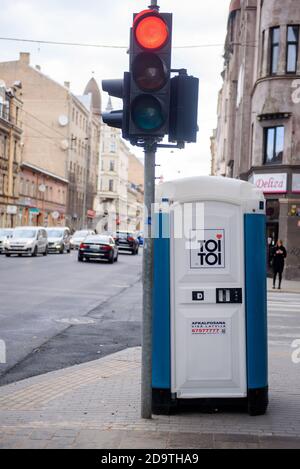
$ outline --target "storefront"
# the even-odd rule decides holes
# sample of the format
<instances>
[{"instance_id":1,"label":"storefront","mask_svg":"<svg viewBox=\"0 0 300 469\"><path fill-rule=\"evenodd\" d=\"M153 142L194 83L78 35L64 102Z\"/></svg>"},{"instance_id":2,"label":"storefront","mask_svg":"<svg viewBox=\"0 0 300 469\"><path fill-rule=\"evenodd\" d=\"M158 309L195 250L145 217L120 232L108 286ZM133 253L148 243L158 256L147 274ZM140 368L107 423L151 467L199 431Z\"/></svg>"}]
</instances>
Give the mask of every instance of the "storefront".
<instances>
[{"instance_id":1,"label":"storefront","mask_svg":"<svg viewBox=\"0 0 300 469\"><path fill-rule=\"evenodd\" d=\"M272 251L278 240L282 240L288 254L286 262L285 278L292 280L300 279L300 168L298 173L292 171L291 167L285 167L286 171L268 173L256 171L254 171L249 179L259 190L263 191L266 198L267 230L268 262L269 275L272 271L271 266Z\"/></svg>"}]
</instances>

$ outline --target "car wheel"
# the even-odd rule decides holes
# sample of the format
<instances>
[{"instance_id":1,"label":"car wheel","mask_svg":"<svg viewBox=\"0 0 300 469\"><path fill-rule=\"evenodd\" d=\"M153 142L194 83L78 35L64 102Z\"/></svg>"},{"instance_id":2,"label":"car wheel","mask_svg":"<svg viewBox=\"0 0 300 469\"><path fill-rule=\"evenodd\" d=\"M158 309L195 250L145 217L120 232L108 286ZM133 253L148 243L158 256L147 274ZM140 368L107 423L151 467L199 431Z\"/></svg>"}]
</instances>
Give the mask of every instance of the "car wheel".
<instances>
[{"instance_id":1,"label":"car wheel","mask_svg":"<svg viewBox=\"0 0 300 469\"><path fill-rule=\"evenodd\" d=\"M44 257L48 255L48 247L46 247L44 252L43 255Z\"/></svg>"},{"instance_id":2,"label":"car wheel","mask_svg":"<svg viewBox=\"0 0 300 469\"><path fill-rule=\"evenodd\" d=\"M115 262L118 262L118 253L115 259Z\"/></svg>"},{"instance_id":3,"label":"car wheel","mask_svg":"<svg viewBox=\"0 0 300 469\"><path fill-rule=\"evenodd\" d=\"M84 260L83 256L78 256L78 262L83 262Z\"/></svg>"},{"instance_id":4,"label":"car wheel","mask_svg":"<svg viewBox=\"0 0 300 469\"><path fill-rule=\"evenodd\" d=\"M114 254L113 251L109 258L109 263L112 264L114 263Z\"/></svg>"},{"instance_id":5,"label":"car wheel","mask_svg":"<svg viewBox=\"0 0 300 469\"><path fill-rule=\"evenodd\" d=\"M10 254L6 254L5 253L6 257L11 257L11 255Z\"/></svg>"},{"instance_id":6,"label":"car wheel","mask_svg":"<svg viewBox=\"0 0 300 469\"><path fill-rule=\"evenodd\" d=\"M32 253L32 257L37 257L38 251L37 246L35 246L34 251Z\"/></svg>"}]
</instances>

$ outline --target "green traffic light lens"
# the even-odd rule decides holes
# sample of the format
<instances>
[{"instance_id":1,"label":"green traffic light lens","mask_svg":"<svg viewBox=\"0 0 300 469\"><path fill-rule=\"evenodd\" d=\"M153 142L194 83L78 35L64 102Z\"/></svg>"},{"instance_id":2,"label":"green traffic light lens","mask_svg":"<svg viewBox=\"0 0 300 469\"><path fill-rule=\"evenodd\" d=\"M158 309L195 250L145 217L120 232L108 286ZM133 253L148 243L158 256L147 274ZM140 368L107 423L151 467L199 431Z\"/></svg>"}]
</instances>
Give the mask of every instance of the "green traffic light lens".
<instances>
[{"instance_id":1,"label":"green traffic light lens","mask_svg":"<svg viewBox=\"0 0 300 469\"><path fill-rule=\"evenodd\" d=\"M132 68L133 72L133 77L136 83L139 88L145 91L157 91L163 88L167 82L168 76L167 68L165 64L157 55L149 53L142 53L135 57Z\"/></svg>"},{"instance_id":2,"label":"green traffic light lens","mask_svg":"<svg viewBox=\"0 0 300 469\"><path fill-rule=\"evenodd\" d=\"M140 95L134 100L132 108L132 118L136 126L140 129L144 131L154 131L159 129L164 123L164 119L161 105L157 99L151 96L147 95Z\"/></svg>"}]
</instances>

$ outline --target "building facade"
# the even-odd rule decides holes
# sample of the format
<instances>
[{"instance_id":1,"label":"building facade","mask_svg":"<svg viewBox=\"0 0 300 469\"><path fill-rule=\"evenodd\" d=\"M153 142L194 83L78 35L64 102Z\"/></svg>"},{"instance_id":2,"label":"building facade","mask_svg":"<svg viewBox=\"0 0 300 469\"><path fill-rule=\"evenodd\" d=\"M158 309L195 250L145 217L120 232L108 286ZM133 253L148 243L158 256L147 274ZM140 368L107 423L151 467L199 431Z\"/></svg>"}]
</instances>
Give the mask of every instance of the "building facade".
<instances>
[{"instance_id":1,"label":"building facade","mask_svg":"<svg viewBox=\"0 0 300 469\"><path fill-rule=\"evenodd\" d=\"M14 227L18 224L19 206L19 177L21 156L22 132L22 102L20 98L22 86L20 82L16 82L8 89L5 81L1 79L0 73L0 227Z\"/></svg>"},{"instance_id":2,"label":"building facade","mask_svg":"<svg viewBox=\"0 0 300 469\"><path fill-rule=\"evenodd\" d=\"M133 155L123 139L119 130L108 126L102 123L101 136L101 144L99 176L97 202L95 207L97 219L97 230L100 232L121 230L138 231L142 230L143 207L143 164ZM112 110L111 100L109 100L107 108L108 111Z\"/></svg>"},{"instance_id":3,"label":"building facade","mask_svg":"<svg viewBox=\"0 0 300 469\"><path fill-rule=\"evenodd\" d=\"M299 130L300 120L300 4L298 0L232 0L230 8L224 58L223 83L218 102L218 126L212 138L212 174L244 179L254 183L265 194L267 201L267 241L269 249L269 260L272 248L278 239L283 240L288 252L285 274L287 279L300 279L300 134Z\"/></svg>"},{"instance_id":4,"label":"building facade","mask_svg":"<svg viewBox=\"0 0 300 469\"><path fill-rule=\"evenodd\" d=\"M21 198L22 210L21 219L37 223L60 225L64 223L74 229L93 224L94 210L94 200L97 190L97 179L99 159L100 127L100 111L93 101L89 88L93 83L89 83L85 93L81 96L76 96L70 92L70 83L66 82L62 85L43 74L39 66L34 67L30 66L30 55L26 53L20 53L19 60L0 63L0 75L5 80L11 82L18 80L22 82L21 98L23 102L23 136L22 161L20 178L23 182ZM28 184L34 185L37 180L46 181L38 184L37 189L27 189Z\"/></svg>"}]
</instances>

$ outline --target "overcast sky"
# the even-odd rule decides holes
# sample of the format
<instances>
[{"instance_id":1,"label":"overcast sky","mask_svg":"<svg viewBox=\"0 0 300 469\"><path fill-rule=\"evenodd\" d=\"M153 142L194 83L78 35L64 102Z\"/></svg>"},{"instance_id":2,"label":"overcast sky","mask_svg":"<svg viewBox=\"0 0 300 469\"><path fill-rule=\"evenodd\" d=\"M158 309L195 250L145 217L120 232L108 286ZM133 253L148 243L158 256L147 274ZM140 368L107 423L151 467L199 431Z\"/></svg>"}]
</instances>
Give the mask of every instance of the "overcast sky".
<instances>
[{"instance_id":1,"label":"overcast sky","mask_svg":"<svg viewBox=\"0 0 300 469\"><path fill-rule=\"evenodd\" d=\"M0 0L0 25L1 37L8 37L69 42L78 42L119 46L129 46L129 31L132 21L132 13L145 9L150 1L144 0ZM220 75L223 65L223 46L184 49L174 49L172 64L173 68L187 68L189 73L200 79L199 126L198 143L187 145L186 149L172 153L168 150L159 150L158 163L162 165L157 171L157 176L163 174L166 180L195 175L208 174L210 170L210 137L216 122L217 95L222 83ZM0 61L17 60L20 51L31 53L31 65L41 65L43 72L59 82L70 81L73 94L81 94L93 73L100 85L103 78L121 78L124 71L128 69L128 56L125 49L105 49L59 46L4 41L0 40ZM174 13L173 46L203 44L224 44L230 0L160 0L161 11ZM107 103L107 94L102 94L103 104ZM135 154L141 155L138 149Z\"/></svg>"}]
</instances>

